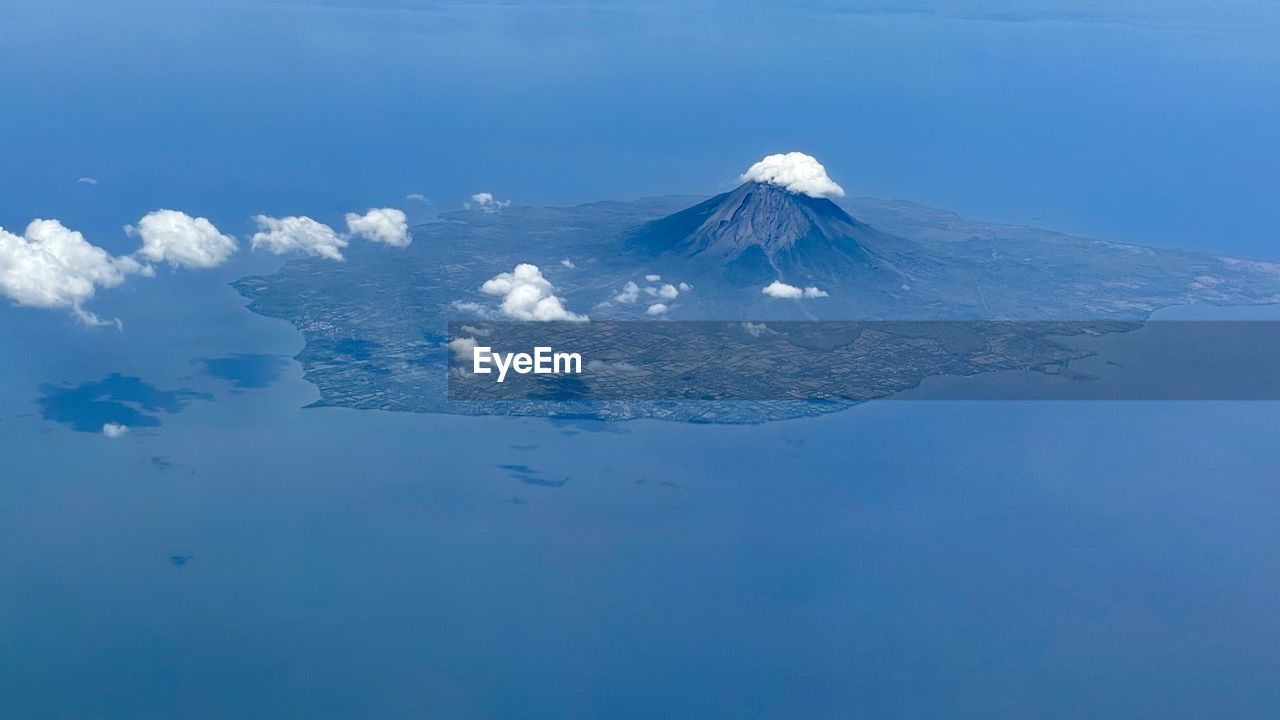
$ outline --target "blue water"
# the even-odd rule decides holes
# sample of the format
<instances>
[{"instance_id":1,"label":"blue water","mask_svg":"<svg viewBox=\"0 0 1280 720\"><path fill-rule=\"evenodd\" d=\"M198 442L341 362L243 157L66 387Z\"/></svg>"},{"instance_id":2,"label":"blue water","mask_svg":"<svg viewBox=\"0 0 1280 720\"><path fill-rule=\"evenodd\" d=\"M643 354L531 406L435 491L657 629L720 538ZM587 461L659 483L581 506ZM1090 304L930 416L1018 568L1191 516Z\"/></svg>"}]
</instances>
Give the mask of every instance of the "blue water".
<instances>
[{"instance_id":1,"label":"blue water","mask_svg":"<svg viewBox=\"0 0 1280 720\"><path fill-rule=\"evenodd\" d=\"M875 403L826 417L745 428L639 422L610 426L518 419L424 416L306 407L319 396L292 361L303 341L286 323L250 314L227 282L278 267L279 259L243 254L217 271L168 273L102 292L90 307L126 328L86 328L58 312L0 309L0 717L882 718L1272 717L1279 704L1280 454L1276 403ZM202 214L243 238L251 213L306 213L335 224L346 210L401 204L420 221L482 189L524 205L721 189L759 155L792 147L814 153L852 194L905 197L981 216L1195 250L1276 258L1280 15L1263 3L933 3L775 9L771 5L627 6L298 2L52 2L4 5L0 49L0 226L55 216L117 252L133 246L119 227L160 206ZM152 417L115 440L94 431L118 406Z\"/></svg>"},{"instance_id":2,"label":"blue water","mask_svg":"<svg viewBox=\"0 0 1280 720\"><path fill-rule=\"evenodd\" d=\"M856 711L877 717L1268 717L1280 697L1272 678L1280 663L1273 599L1280 589L1277 406L1272 403L875 403L827 417L752 427L693 426L645 421L613 426L558 424L532 419L442 417L302 407L316 396L293 364L267 388L239 389L201 373L155 379L214 394L121 439L76 432L35 414L38 388L57 372L30 368L5 384L0 450L7 459L0 497L0 694L9 716L210 717L840 717ZM181 366L202 342L197 322L181 322L157 359L150 330L134 329L137 351L114 359L120 372ZM246 315L228 351L269 354L296 349L299 338L281 322Z\"/></svg>"}]
</instances>

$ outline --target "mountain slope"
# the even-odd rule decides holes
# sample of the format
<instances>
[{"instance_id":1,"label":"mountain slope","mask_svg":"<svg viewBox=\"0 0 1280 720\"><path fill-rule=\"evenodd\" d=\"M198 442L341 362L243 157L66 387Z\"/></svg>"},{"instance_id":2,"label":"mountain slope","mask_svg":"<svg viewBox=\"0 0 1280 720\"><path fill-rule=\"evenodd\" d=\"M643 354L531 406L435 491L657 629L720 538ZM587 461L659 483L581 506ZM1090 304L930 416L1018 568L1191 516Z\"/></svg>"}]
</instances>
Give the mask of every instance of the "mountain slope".
<instances>
[{"instance_id":1,"label":"mountain slope","mask_svg":"<svg viewBox=\"0 0 1280 720\"><path fill-rule=\"evenodd\" d=\"M901 252L908 251L913 243L886 235L855 219L830 200L791 192L775 185L748 181L736 189L642 226L625 239L628 251L646 256L682 259L705 272L718 269L726 281L747 286L777 279L795 283L814 282L842 283L854 280L900 284L910 269L898 267Z\"/></svg>"}]
</instances>

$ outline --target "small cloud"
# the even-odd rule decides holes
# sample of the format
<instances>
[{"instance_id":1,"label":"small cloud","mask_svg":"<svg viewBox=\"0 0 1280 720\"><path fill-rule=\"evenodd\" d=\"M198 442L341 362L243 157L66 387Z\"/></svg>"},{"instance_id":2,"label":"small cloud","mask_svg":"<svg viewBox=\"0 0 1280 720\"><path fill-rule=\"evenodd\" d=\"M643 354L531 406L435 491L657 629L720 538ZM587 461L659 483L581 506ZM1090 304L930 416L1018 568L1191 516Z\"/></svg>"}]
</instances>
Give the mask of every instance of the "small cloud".
<instances>
[{"instance_id":1,"label":"small cloud","mask_svg":"<svg viewBox=\"0 0 1280 720\"><path fill-rule=\"evenodd\" d=\"M258 215L253 218L260 230L251 237L251 244L254 250L262 249L277 255L295 252L339 261L344 260L341 250L349 244L347 239L338 235L331 227L304 216L291 216L280 218Z\"/></svg>"},{"instance_id":2,"label":"small cloud","mask_svg":"<svg viewBox=\"0 0 1280 720\"><path fill-rule=\"evenodd\" d=\"M411 193L405 196L405 199L409 201L425 204L430 204L431 202L429 198L423 194L419 193Z\"/></svg>"},{"instance_id":3,"label":"small cloud","mask_svg":"<svg viewBox=\"0 0 1280 720\"><path fill-rule=\"evenodd\" d=\"M748 181L771 184L782 187L793 193L798 193L817 198L844 196L845 191L828 176L824 167L812 156L797 151L784 154L769 155L751 166L739 179L744 182Z\"/></svg>"},{"instance_id":4,"label":"small cloud","mask_svg":"<svg viewBox=\"0 0 1280 720\"><path fill-rule=\"evenodd\" d=\"M533 264L521 263L508 273L501 273L487 281L480 288L486 294L504 296L499 309L503 315L520 320L549 321L587 321L587 316L573 313L564 308L562 300L554 294L554 286L543 277L539 268Z\"/></svg>"},{"instance_id":5,"label":"small cloud","mask_svg":"<svg viewBox=\"0 0 1280 720\"><path fill-rule=\"evenodd\" d=\"M667 305L663 303L654 303L649 306L646 311L646 314L653 316L660 315L667 313L669 309Z\"/></svg>"},{"instance_id":6,"label":"small cloud","mask_svg":"<svg viewBox=\"0 0 1280 720\"><path fill-rule=\"evenodd\" d=\"M762 293L770 297L782 299L798 299L803 297L803 291L801 288L789 285L776 280L762 289Z\"/></svg>"},{"instance_id":7,"label":"small cloud","mask_svg":"<svg viewBox=\"0 0 1280 720\"><path fill-rule=\"evenodd\" d=\"M369 241L382 243L395 247L405 247L412 243L412 239L408 232L407 218L402 210L391 208L374 208L367 211L363 216L353 213L347 213L345 217L349 235L362 237Z\"/></svg>"},{"instance_id":8,"label":"small cloud","mask_svg":"<svg viewBox=\"0 0 1280 720\"><path fill-rule=\"evenodd\" d=\"M473 210L471 209L480 210L488 214L495 213L511 205L510 201L498 200L489 192L481 192L471 195L468 202L464 203L464 209Z\"/></svg>"},{"instance_id":9,"label":"small cloud","mask_svg":"<svg viewBox=\"0 0 1280 720\"><path fill-rule=\"evenodd\" d=\"M670 284L665 284L659 287L646 287L645 292L652 297L657 297L666 300L672 300L678 297L679 291L676 287Z\"/></svg>"},{"instance_id":10,"label":"small cloud","mask_svg":"<svg viewBox=\"0 0 1280 720\"><path fill-rule=\"evenodd\" d=\"M829 293L812 286L802 289L776 280L762 289L762 293L773 298L786 299L817 298L829 297Z\"/></svg>"},{"instance_id":11,"label":"small cloud","mask_svg":"<svg viewBox=\"0 0 1280 720\"><path fill-rule=\"evenodd\" d=\"M576 267L575 263L571 259L565 258L560 261L560 264L567 269L575 269Z\"/></svg>"},{"instance_id":12,"label":"small cloud","mask_svg":"<svg viewBox=\"0 0 1280 720\"><path fill-rule=\"evenodd\" d=\"M453 308L461 312L468 313L484 318L489 318L492 314L488 307L473 301L454 301L449 305Z\"/></svg>"},{"instance_id":13,"label":"small cloud","mask_svg":"<svg viewBox=\"0 0 1280 720\"><path fill-rule=\"evenodd\" d=\"M639 286L635 282L629 281L624 285L622 290L615 294L610 300L621 303L628 304L636 302L639 296L640 290Z\"/></svg>"},{"instance_id":14,"label":"small cloud","mask_svg":"<svg viewBox=\"0 0 1280 720\"><path fill-rule=\"evenodd\" d=\"M803 297L828 297L827 292L811 286L803 289L781 281L773 281L759 291L769 296L784 300L799 300Z\"/></svg>"},{"instance_id":15,"label":"small cloud","mask_svg":"<svg viewBox=\"0 0 1280 720\"><path fill-rule=\"evenodd\" d=\"M482 337L488 337L491 333L490 329L477 327L469 325L462 325L460 329L469 334Z\"/></svg>"},{"instance_id":16,"label":"small cloud","mask_svg":"<svg viewBox=\"0 0 1280 720\"><path fill-rule=\"evenodd\" d=\"M658 282L662 279L660 275L654 274L650 274L643 277L648 282Z\"/></svg>"},{"instance_id":17,"label":"small cloud","mask_svg":"<svg viewBox=\"0 0 1280 720\"><path fill-rule=\"evenodd\" d=\"M76 182L84 185L95 186L99 184L99 182L97 179L90 177L79 177Z\"/></svg>"},{"instance_id":18,"label":"small cloud","mask_svg":"<svg viewBox=\"0 0 1280 720\"><path fill-rule=\"evenodd\" d=\"M108 422L103 425L102 432L107 438L118 438L129 432L129 427L118 423Z\"/></svg>"},{"instance_id":19,"label":"small cloud","mask_svg":"<svg viewBox=\"0 0 1280 720\"><path fill-rule=\"evenodd\" d=\"M677 285L680 292L688 292L693 289L691 285L685 282L681 282Z\"/></svg>"},{"instance_id":20,"label":"small cloud","mask_svg":"<svg viewBox=\"0 0 1280 720\"><path fill-rule=\"evenodd\" d=\"M138 252L139 256L153 263L166 262L173 267L200 268L211 268L223 264L237 249L237 243L231 235L223 234L205 217L193 217L179 211L160 209L147 214L134 226L126 226L125 233L142 238L142 246Z\"/></svg>"},{"instance_id":21,"label":"small cloud","mask_svg":"<svg viewBox=\"0 0 1280 720\"><path fill-rule=\"evenodd\" d=\"M477 341L473 338L468 337L466 338L456 338L448 342L448 348L457 361L464 363L469 363L473 360L474 351L477 346Z\"/></svg>"},{"instance_id":22,"label":"small cloud","mask_svg":"<svg viewBox=\"0 0 1280 720\"><path fill-rule=\"evenodd\" d=\"M767 332L773 332L768 329L767 324L761 323L743 322L742 326L745 331L753 337L759 337Z\"/></svg>"}]
</instances>

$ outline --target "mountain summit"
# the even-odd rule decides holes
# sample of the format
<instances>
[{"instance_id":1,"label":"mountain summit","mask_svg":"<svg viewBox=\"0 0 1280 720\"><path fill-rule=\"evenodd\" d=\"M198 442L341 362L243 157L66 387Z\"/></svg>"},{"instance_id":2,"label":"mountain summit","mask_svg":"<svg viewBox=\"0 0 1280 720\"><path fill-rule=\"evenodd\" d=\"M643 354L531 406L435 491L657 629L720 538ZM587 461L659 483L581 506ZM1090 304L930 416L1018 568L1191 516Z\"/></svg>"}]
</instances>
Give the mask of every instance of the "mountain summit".
<instances>
[{"instance_id":1,"label":"mountain summit","mask_svg":"<svg viewBox=\"0 0 1280 720\"><path fill-rule=\"evenodd\" d=\"M706 271L718 266L728 280L745 284L781 278L791 281L852 280L873 275L898 277L890 259L895 239L854 218L826 197L815 197L772 182L748 181L731 191L639 227L627 240L627 249L647 255L680 258L703 266Z\"/></svg>"}]
</instances>

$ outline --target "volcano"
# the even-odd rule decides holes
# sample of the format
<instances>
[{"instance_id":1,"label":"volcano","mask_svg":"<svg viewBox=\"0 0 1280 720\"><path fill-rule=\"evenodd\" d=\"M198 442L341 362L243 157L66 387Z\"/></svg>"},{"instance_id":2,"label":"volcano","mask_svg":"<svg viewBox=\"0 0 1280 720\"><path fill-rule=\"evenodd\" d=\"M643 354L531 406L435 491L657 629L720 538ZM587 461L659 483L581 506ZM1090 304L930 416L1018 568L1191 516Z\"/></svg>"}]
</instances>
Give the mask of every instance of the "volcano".
<instances>
[{"instance_id":1,"label":"volcano","mask_svg":"<svg viewBox=\"0 0 1280 720\"><path fill-rule=\"evenodd\" d=\"M770 281L846 283L851 281L901 283L904 277L902 253L915 244L883 233L856 219L828 198L810 196L772 183L748 181L733 190L639 227L626 240L627 250L646 256L679 259L699 269L701 273L716 272L732 284L753 285Z\"/></svg>"}]
</instances>

